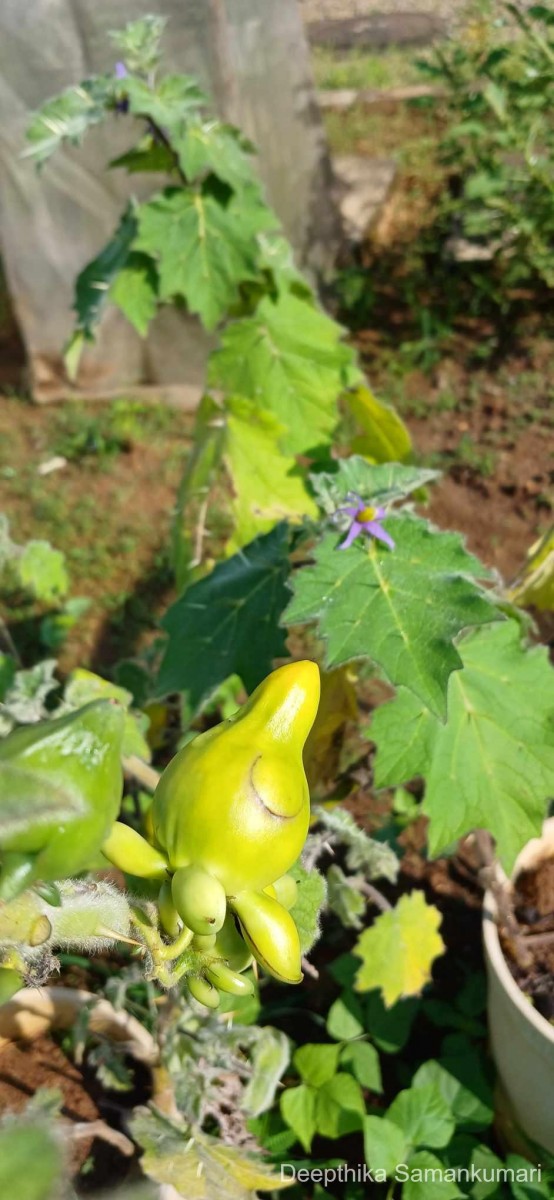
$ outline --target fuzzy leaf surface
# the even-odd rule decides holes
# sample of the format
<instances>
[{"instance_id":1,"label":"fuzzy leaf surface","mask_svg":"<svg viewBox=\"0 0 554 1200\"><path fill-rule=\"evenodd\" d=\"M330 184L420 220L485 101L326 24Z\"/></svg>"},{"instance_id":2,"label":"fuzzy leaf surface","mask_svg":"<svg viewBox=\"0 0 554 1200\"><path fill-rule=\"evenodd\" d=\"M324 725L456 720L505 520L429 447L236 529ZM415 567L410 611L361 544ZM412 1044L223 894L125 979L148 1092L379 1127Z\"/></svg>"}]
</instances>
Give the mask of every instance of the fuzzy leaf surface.
<instances>
[{"instance_id":1,"label":"fuzzy leaf surface","mask_svg":"<svg viewBox=\"0 0 554 1200\"><path fill-rule=\"evenodd\" d=\"M433 857L473 828L487 828L496 839L497 851L505 870L509 872L520 850L529 839L539 835L546 812L547 798L554 792L554 675L543 647L524 648L518 624L510 621L469 634L458 646L465 669L452 675L448 689L448 720L443 726L428 712L423 715L415 697L404 691L377 713L371 725L371 736L378 746L375 768L378 787L394 779L399 783L420 774L426 777L423 811L429 818L429 849Z\"/></svg>"},{"instance_id":2,"label":"fuzzy leaf surface","mask_svg":"<svg viewBox=\"0 0 554 1200\"><path fill-rule=\"evenodd\" d=\"M312 552L314 563L296 573L294 596L283 618L290 625L317 621L318 631L326 644L326 666L332 667L356 658L370 658L395 686L406 686L441 719L446 716L446 694L449 675L463 665L453 639L465 628L497 620L500 614L475 581L485 573L480 563L466 551L458 534L435 532L426 521L400 512L387 518L384 525L397 544L393 552L373 539L355 543L349 550L339 551L336 533L326 533Z\"/></svg>"}]
</instances>

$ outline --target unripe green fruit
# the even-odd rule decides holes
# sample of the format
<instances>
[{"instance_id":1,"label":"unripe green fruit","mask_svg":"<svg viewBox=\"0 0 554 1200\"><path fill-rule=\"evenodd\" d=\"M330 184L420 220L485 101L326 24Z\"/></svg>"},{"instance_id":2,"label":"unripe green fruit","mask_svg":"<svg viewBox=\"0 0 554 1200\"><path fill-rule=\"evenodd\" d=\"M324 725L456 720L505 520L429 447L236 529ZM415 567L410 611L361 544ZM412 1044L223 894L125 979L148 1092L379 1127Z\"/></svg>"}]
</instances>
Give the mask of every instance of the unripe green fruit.
<instances>
[{"instance_id":1,"label":"unripe green fruit","mask_svg":"<svg viewBox=\"0 0 554 1200\"><path fill-rule=\"evenodd\" d=\"M180 928L179 916L173 903L171 882L167 877L161 886L157 901L160 923L165 933L173 939L178 936Z\"/></svg>"},{"instance_id":2,"label":"unripe green fruit","mask_svg":"<svg viewBox=\"0 0 554 1200\"><path fill-rule=\"evenodd\" d=\"M11 968L5 967L0 969L0 1005L7 1003L17 991L21 989L24 985L24 981L22 975L17 971Z\"/></svg>"},{"instance_id":3,"label":"unripe green fruit","mask_svg":"<svg viewBox=\"0 0 554 1200\"><path fill-rule=\"evenodd\" d=\"M120 870L140 878L155 878L164 879L167 875L168 862L162 853L152 846L137 832L129 826L117 821L113 825L107 838L102 845L102 852L109 861Z\"/></svg>"},{"instance_id":4,"label":"unripe green fruit","mask_svg":"<svg viewBox=\"0 0 554 1200\"><path fill-rule=\"evenodd\" d=\"M319 670L312 661L290 663L269 675L234 717L194 739L177 754L163 773L151 805L156 842L165 850L172 870L194 863L219 880L229 898L246 890L261 890L287 871L297 859L305 841L309 820L309 796L302 758L304 744L316 715L319 699Z\"/></svg>"},{"instance_id":5,"label":"unripe green fruit","mask_svg":"<svg viewBox=\"0 0 554 1200\"><path fill-rule=\"evenodd\" d=\"M172 896L175 907L185 925L197 935L206 935L218 932L224 923L227 905L225 892L220 882L198 866L192 865L181 868L175 872L172 882Z\"/></svg>"},{"instance_id":6,"label":"unripe green fruit","mask_svg":"<svg viewBox=\"0 0 554 1200\"><path fill-rule=\"evenodd\" d=\"M197 976L188 976L186 981L188 989L193 998L205 1006L212 1009L219 1007L220 1001L220 996L217 988L205 979Z\"/></svg>"},{"instance_id":7,"label":"unripe green fruit","mask_svg":"<svg viewBox=\"0 0 554 1200\"><path fill-rule=\"evenodd\" d=\"M210 934L208 935L195 935L192 941L192 948L202 953L205 953L211 951L215 948L216 940L216 934Z\"/></svg>"},{"instance_id":8,"label":"unripe green fruit","mask_svg":"<svg viewBox=\"0 0 554 1200\"><path fill-rule=\"evenodd\" d=\"M215 987L224 992L239 996L248 995L252 995L254 991L254 986L251 979L233 971L229 967L222 963L218 962L214 962L204 969L206 977Z\"/></svg>"},{"instance_id":9,"label":"unripe green fruit","mask_svg":"<svg viewBox=\"0 0 554 1200\"><path fill-rule=\"evenodd\" d=\"M293 984L301 982L301 952L298 932L292 917L276 900L262 892L245 892L233 899L232 904L239 920L242 934L257 961L270 974L280 981Z\"/></svg>"},{"instance_id":10,"label":"unripe green fruit","mask_svg":"<svg viewBox=\"0 0 554 1200\"><path fill-rule=\"evenodd\" d=\"M240 972L246 969L252 962L252 953L237 929L233 913L228 911L224 924L216 936L214 950L216 955L225 960L226 964L235 972Z\"/></svg>"},{"instance_id":11,"label":"unripe green fruit","mask_svg":"<svg viewBox=\"0 0 554 1200\"><path fill-rule=\"evenodd\" d=\"M4 898L15 896L34 880L49 882L69 877L90 867L118 814L122 792L121 751L125 717L123 707L109 700L98 700L60 718L18 728L0 742L0 818L4 804L10 812L9 833L4 832L0 839L3 863L6 873L0 881L0 892ZM25 817L19 823L12 818L20 804Z\"/></svg>"},{"instance_id":12,"label":"unripe green fruit","mask_svg":"<svg viewBox=\"0 0 554 1200\"><path fill-rule=\"evenodd\" d=\"M298 890L297 883L291 875L284 875L273 882L272 889L273 898L277 900L283 907L289 911L294 907L298 897Z\"/></svg>"}]
</instances>

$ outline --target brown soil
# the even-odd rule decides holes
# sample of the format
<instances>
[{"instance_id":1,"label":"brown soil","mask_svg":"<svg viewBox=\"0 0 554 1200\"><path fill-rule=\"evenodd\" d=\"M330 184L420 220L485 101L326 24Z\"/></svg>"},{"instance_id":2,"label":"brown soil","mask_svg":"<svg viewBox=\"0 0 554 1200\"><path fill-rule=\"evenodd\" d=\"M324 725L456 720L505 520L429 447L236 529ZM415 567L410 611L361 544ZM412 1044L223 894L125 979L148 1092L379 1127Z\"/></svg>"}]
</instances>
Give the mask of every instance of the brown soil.
<instances>
[{"instance_id":1,"label":"brown soil","mask_svg":"<svg viewBox=\"0 0 554 1200\"><path fill-rule=\"evenodd\" d=\"M133 415L130 436L114 454L90 453L69 462L61 471L42 477L36 472L40 464L56 454L90 422L109 433L110 409L108 405L37 407L13 397L0 396L0 511L8 515L12 539L45 538L66 554L72 595L89 597L92 605L69 636L61 655L61 669L68 670L78 663L100 666L132 653L165 606L173 583L167 565L167 547L171 514L189 440L191 417L181 412L150 406ZM26 636L34 633L32 614L9 603L0 614L10 618L15 639L25 655ZM33 662L37 655L30 635L29 660Z\"/></svg>"},{"instance_id":2,"label":"brown soil","mask_svg":"<svg viewBox=\"0 0 554 1200\"><path fill-rule=\"evenodd\" d=\"M514 910L519 923L521 935L518 941L519 961L515 963L513 953L513 941L508 937L502 937L503 945L509 967L520 988L531 998L538 1011L549 1021L554 1021L554 859L546 858L535 867L524 872L518 877L514 897Z\"/></svg>"},{"instance_id":3,"label":"brown soil","mask_svg":"<svg viewBox=\"0 0 554 1200\"><path fill-rule=\"evenodd\" d=\"M82 1074L61 1049L51 1038L44 1036L29 1044L17 1043L7 1045L0 1052L0 1114L21 1112L39 1089L54 1089L62 1094L61 1116L73 1123L94 1121L100 1117L99 1109L84 1085ZM88 1157L92 1144L92 1139L74 1141L72 1150L70 1166L76 1171Z\"/></svg>"}]
</instances>

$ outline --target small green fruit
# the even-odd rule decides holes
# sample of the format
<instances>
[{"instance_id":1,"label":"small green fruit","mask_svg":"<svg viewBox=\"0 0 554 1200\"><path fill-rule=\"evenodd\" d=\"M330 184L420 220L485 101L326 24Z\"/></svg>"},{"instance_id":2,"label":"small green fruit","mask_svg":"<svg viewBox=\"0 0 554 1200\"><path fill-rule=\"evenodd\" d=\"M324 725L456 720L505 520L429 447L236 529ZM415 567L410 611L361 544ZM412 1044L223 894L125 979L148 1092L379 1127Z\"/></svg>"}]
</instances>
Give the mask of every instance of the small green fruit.
<instances>
[{"instance_id":1,"label":"small green fruit","mask_svg":"<svg viewBox=\"0 0 554 1200\"><path fill-rule=\"evenodd\" d=\"M246 969L252 962L252 955L250 949L237 929L234 914L228 910L224 924L215 939L214 953L219 957L225 960L226 964L235 972L240 972Z\"/></svg>"},{"instance_id":2,"label":"small green fruit","mask_svg":"<svg viewBox=\"0 0 554 1200\"><path fill-rule=\"evenodd\" d=\"M107 838L102 845L102 852L109 861L120 870L140 878L152 878L163 879L167 876L168 864L166 858L152 846L137 832L129 826L117 820L113 825Z\"/></svg>"},{"instance_id":3,"label":"small green fruit","mask_svg":"<svg viewBox=\"0 0 554 1200\"><path fill-rule=\"evenodd\" d=\"M173 903L171 882L167 877L161 886L157 901L160 923L165 933L174 940L178 936L180 929L180 925L179 916Z\"/></svg>"},{"instance_id":4,"label":"small green fruit","mask_svg":"<svg viewBox=\"0 0 554 1200\"><path fill-rule=\"evenodd\" d=\"M217 988L205 979L198 976L189 976L186 981L188 989L192 997L201 1004L212 1009L219 1007L220 1001L220 996Z\"/></svg>"},{"instance_id":5,"label":"small green fruit","mask_svg":"<svg viewBox=\"0 0 554 1200\"><path fill-rule=\"evenodd\" d=\"M175 907L185 925L197 935L207 935L218 932L224 923L227 905L224 889L217 879L210 875L199 866L191 865L175 871L172 882L172 896Z\"/></svg>"},{"instance_id":6,"label":"small green fruit","mask_svg":"<svg viewBox=\"0 0 554 1200\"><path fill-rule=\"evenodd\" d=\"M205 968L205 975L210 982L221 991L239 996L248 995L252 995L254 991L254 986L251 979L233 971L223 963L215 962Z\"/></svg>"},{"instance_id":7,"label":"small green fruit","mask_svg":"<svg viewBox=\"0 0 554 1200\"><path fill-rule=\"evenodd\" d=\"M201 953L211 952L214 948L216 943L216 934L210 934L208 935L195 935L192 941L192 948Z\"/></svg>"},{"instance_id":8,"label":"small green fruit","mask_svg":"<svg viewBox=\"0 0 554 1200\"><path fill-rule=\"evenodd\" d=\"M302 982L300 941L296 926L291 916L276 900L262 892L245 892L233 899L232 905L239 919L242 934L253 954L262 967L279 981L294 984Z\"/></svg>"}]
</instances>

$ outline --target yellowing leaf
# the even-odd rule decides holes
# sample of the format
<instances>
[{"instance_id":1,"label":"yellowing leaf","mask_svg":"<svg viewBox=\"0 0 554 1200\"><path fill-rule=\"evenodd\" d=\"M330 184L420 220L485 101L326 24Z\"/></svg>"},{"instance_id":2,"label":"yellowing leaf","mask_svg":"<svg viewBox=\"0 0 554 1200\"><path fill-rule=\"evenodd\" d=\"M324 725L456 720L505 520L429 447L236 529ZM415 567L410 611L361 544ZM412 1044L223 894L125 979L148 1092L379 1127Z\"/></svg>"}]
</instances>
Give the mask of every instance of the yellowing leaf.
<instances>
[{"instance_id":1,"label":"yellowing leaf","mask_svg":"<svg viewBox=\"0 0 554 1200\"><path fill-rule=\"evenodd\" d=\"M336 774L342 743L342 732L347 721L357 719L357 705L353 669L349 664L332 671L321 671L321 698L317 716L305 746L303 758L310 788L333 778Z\"/></svg>"},{"instance_id":2,"label":"yellowing leaf","mask_svg":"<svg viewBox=\"0 0 554 1200\"><path fill-rule=\"evenodd\" d=\"M158 1183L172 1186L178 1194L187 1200L254 1200L257 1190L269 1191L288 1186L272 1166L259 1157L245 1153L197 1130L191 1135L191 1128L184 1126L182 1131L169 1125L159 1114L138 1108L132 1120L132 1134L144 1150L141 1165L144 1174Z\"/></svg>"},{"instance_id":3,"label":"yellowing leaf","mask_svg":"<svg viewBox=\"0 0 554 1200\"><path fill-rule=\"evenodd\" d=\"M363 961L356 977L356 990L365 991L379 987L386 1005L390 1006L401 998L418 994L429 979L433 961L444 952L444 944L438 931L442 917L435 907L427 904L423 892L415 891L402 897L394 909L382 913L370 928L364 930L357 942L355 952Z\"/></svg>"},{"instance_id":4,"label":"yellowing leaf","mask_svg":"<svg viewBox=\"0 0 554 1200\"><path fill-rule=\"evenodd\" d=\"M515 603L524 607L533 606L540 611L554 611L554 526L531 548L525 568L511 590L510 597Z\"/></svg>"},{"instance_id":5,"label":"yellowing leaf","mask_svg":"<svg viewBox=\"0 0 554 1200\"><path fill-rule=\"evenodd\" d=\"M407 428L394 408L378 400L366 385L345 394L345 404L363 432L352 440L351 449L353 453L360 454L376 463L409 461L412 450L412 444Z\"/></svg>"},{"instance_id":6,"label":"yellowing leaf","mask_svg":"<svg viewBox=\"0 0 554 1200\"><path fill-rule=\"evenodd\" d=\"M232 506L234 521L234 532L226 547L228 554L232 554L262 533L267 532L283 519L298 523L303 516L317 518L318 508L306 488L301 471L293 457L285 457L278 444L283 429L270 413L262 411L250 402L239 399L229 400L224 456L235 494Z\"/></svg>"}]
</instances>

